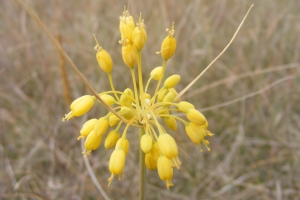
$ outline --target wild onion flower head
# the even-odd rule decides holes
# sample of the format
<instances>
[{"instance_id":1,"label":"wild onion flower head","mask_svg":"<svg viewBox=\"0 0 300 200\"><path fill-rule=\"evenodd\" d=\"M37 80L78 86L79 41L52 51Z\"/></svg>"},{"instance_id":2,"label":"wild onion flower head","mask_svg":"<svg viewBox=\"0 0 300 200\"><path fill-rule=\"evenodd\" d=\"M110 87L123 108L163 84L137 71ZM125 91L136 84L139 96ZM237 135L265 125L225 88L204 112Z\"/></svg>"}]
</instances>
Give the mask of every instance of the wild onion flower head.
<instances>
[{"instance_id":1,"label":"wild onion flower head","mask_svg":"<svg viewBox=\"0 0 300 200\"><path fill-rule=\"evenodd\" d=\"M177 122L183 123L187 135L194 144L199 145L202 152L201 143L210 151L209 144L207 138L213 135L208 129L208 123L204 115L196 109L194 105L189 102L180 100L176 87L180 81L180 75L176 74L170 76L165 79L165 73L167 61L173 57L176 50L175 26L173 22L170 29L167 29L167 34L161 45L161 50L157 53L162 55L162 66L154 67L151 72L148 80L144 86L142 74L142 69L141 52L145 45L147 40L147 35L144 21L140 15L137 24L125 8L123 14L120 18L119 30L121 38L119 42L122 46L122 57L125 64L129 69L132 75L133 87L129 86L123 91L119 91L115 90L112 77L113 67L113 62L109 53L100 46L96 38L96 58L100 68L107 73L111 88L111 91L99 92L99 96L107 106L111 107L110 111L104 116L102 116L98 119L91 119L84 123L80 131L78 139L85 139L85 149L83 153L86 156L99 147L104 136L104 145L106 149L114 148L109 161L109 170L112 174L108 180L110 185L116 175L121 179L129 148L130 141L127 138L127 134L136 134L136 131L130 131L129 127L142 129L144 134L140 140L140 147L145 155L145 165L150 170L157 170L160 179L164 181L168 189L173 185L172 180L174 167L179 168L181 164L177 145L172 133L177 130ZM73 102L70 107L71 111L63 118L63 121L80 116L88 112L94 105L96 97L89 95L84 95ZM152 95L147 93L150 83L156 84L155 90ZM185 114L184 118L176 116L176 112Z\"/></svg>"}]
</instances>

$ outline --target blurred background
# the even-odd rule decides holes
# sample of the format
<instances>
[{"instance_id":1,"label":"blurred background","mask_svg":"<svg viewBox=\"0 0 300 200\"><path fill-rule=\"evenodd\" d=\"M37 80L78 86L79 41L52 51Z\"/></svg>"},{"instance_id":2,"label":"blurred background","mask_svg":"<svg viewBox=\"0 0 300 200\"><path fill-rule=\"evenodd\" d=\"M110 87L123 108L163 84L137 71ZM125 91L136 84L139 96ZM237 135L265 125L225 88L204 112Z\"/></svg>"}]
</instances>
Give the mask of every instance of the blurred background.
<instances>
[{"instance_id":1,"label":"blurred background","mask_svg":"<svg viewBox=\"0 0 300 200\"><path fill-rule=\"evenodd\" d=\"M165 29L175 22L177 49L174 57L168 62L166 75L181 74L181 81L177 88L178 92L189 84L224 48L230 40L251 4L255 4L234 42L224 54L182 98L191 102L205 115L209 123L209 130L216 135L209 139L211 150L200 153L199 148L190 141L180 123L177 132L169 132L178 143L182 165L180 170L174 169L173 186L169 192L155 171L147 171L147 199L267 199L300 199L300 122L300 76L300 0L281 1L265 0L227 0L137 1L131 0L129 9L132 16L137 19L141 11L145 21L148 40L142 54L145 80L149 79L149 73L153 68L162 64L161 56L156 54L166 33ZM63 64L58 51L37 24L16 1L8 0L0 2L0 161L0 199L103 199L89 175L83 159L80 141L77 141L80 127L88 119L101 117L108 111L98 104L86 115L63 123L60 119L70 110L62 74L61 65L65 67L70 90L71 101L90 92L67 63ZM107 76L99 67L95 58L93 33L97 36L100 43L110 54L114 62L113 77L116 89L121 91L132 86L130 70L122 63L119 27L119 18L127 1L96 0L92 1L43 1L23 0L27 5L32 8L56 37L60 37L63 48L83 74L97 91L102 92L110 89ZM138 195L138 152L139 148L138 131L132 128L128 134L131 146L124 171L123 179L119 182L115 179L108 189L106 181L109 177L108 162L112 150L106 150L102 145L88 157L92 169L99 183L111 199L136 199Z\"/></svg>"}]
</instances>

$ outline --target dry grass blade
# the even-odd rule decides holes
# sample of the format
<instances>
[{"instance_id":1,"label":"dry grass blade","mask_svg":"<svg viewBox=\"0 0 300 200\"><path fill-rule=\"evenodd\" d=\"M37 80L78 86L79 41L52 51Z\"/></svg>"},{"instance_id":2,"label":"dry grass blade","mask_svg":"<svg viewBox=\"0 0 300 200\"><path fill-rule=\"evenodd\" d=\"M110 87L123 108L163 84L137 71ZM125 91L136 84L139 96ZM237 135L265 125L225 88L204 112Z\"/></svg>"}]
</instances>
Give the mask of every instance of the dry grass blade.
<instances>
[{"instance_id":1,"label":"dry grass blade","mask_svg":"<svg viewBox=\"0 0 300 200\"><path fill-rule=\"evenodd\" d=\"M198 82L198 80L212 65L227 49L231 44L239 31L244 22L253 6L253 3L248 10L242 21L238 27L231 40L230 41L220 54L205 68L194 80L179 93L176 97L174 101L175 101L183 95L188 89L194 85L197 80Z\"/></svg>"}]
</instances>

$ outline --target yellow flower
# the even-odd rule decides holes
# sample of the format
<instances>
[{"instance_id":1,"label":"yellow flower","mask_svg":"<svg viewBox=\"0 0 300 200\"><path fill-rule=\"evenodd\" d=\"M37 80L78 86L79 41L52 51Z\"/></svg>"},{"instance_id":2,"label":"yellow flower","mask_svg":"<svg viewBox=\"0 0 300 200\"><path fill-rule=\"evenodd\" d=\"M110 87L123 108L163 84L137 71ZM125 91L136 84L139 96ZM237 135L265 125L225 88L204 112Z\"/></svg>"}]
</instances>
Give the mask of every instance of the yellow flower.
<instances>
[{"instance_id":1,"label":"yellow flower","mask_svg":"<svg viewBox=\"0 0 300 200\"><path fill-rule=\"evenodd\" d=\"M159 135L158 142L159 148L162 154L169 159L173 161L176 167L179 168L180 164L181 164L179 160L177 159L178 155L178 149L175 141L173 137L166 133L163 133Z\"/></svg>"},{"instance_id":2,"label":"yellow flower","mask_svg":"<svg viewBox=\"0 0 300 200\"><path fill-rule=\"evenodd\" d=\"M146 154L150 152L152 148L152 138L149 133L144 134L141 138L140 145L140 146L143 152Z\"/></svg>"},{"instance_id":3,"label":"yellow flower","mask_svg":"<svg viewBox=\"0 0 300 200\"><path fill-rule=\"evenodd\" d=\"M195 109L189 109L186 114L187 118L192 122L199 125L204 125L207 121L205 117L202 113Z\"/></svg>"},{"instance_id":4,"label":"yellow flower","mask_svg":"<svg viewBox=\"0 0 300 200\"><path fill-rule=\"evenodd\" d=\"M89 120L83 124L83 125L80 131L80 136L76 139L80 140L78 139L84 138L93 130L95 125L97 121L97 119L91 119Z\"/></svg>"},{"instance_id":5,"label":"yellow flower","mask_svg":"<svg viewBox=\"0 0 300 200\"><path fill-rule=\"evenodd\" d=\"M143 20L141 20L141 14L140 17L138 24L137 22L137 28L136 26L133 32L132 37L133 44L137 50L141 50L144 46L146 42L147 38L147 35L145 29L144 30L145 25Z\"/></svg>"},{"instance_id":6,"label":"yellow flower","mask_svg":"<svg viewBox=\"0 0 300 200\"><path fill-rule=\"evenodd\" d=\"M167 30L169 33L167 37L163 40L161 47L161 54L163 59L167 60L171 58L174 54L176 49L176 40L173 36L175 32L174 28L174 24L173 22L171 30Z\"/></svg>"},{"instance_id":7,"label":"yellow flower","mask_svg":"<svg viewBox=\"0 0 300 200\"><path fill-rule=\"evenodd\" d=\"M167 89L174 88L180 81L180 76L178 75L173 75L169 77L165 80L164 84L164 88L165 86Z\"/></svg>"},{"instance_id":8,"label":"yellow flower","mask_svg":"<svg viewBox=\"0 0 300 200\"><path fill-rule=\"evenodd\" d=\"M83 154L88 155L89 155L92 150L96 150L100 145L102 140L102 136L98 136L94 133L93 129L87 137L85 141L84 147L85 145L85 149L83 153Z\"/></svg>"},{"instance_id":9,"label":"yellow flower","mask_svg":"<svg viewBox=\"0 0 300 200\"><path fill-rule=\"evenodd\" d=\"M65 116L62 120L63 121L69 120L75 116L77 117L82 115L89 111L93 106L94 105L95 97L90 95L86 95L79 98L74 101L73 102L70 107L71 111L66 115Z\"/></svg>"},{"instance_id":10,"label":"yellow flower","mask_svg":"<svg viewBox=\"0 0 300 200\"><path fill-rule=\"evenodd\" d=\"M126 161L125 152L121 149L118 149L114 150L110 158L109 165L109 169L111 173L111 176L108 180L108 186L110 185L115 175L118 175L120 180L125 164L125 159Z\"/></svg>"},{"instance_id":11,"label":"yellow flower","mask_svg":"<svg viewBox=\"0 0 300 200\"><path fill-rule=\"evenodd\" d=\"M115 148L116 150L120 148L123 150L124 150L126 156L128 154L129 148L129 143L128 139L124 138L120 138L117 142Z\"/></svg>"},{"instance_id":12,"label":"yellow flower","mask_svg":"<svg viewBox=\"0 0 300 200\"><path fill-rule=\"evenodd\" d=\"M110 56L107 51L106 52L103 48L99 47L99 49L96 45L96 50L98 50L97 55L96 53L96 58L100 67L104 72L109 73L112 71L113 66L113 62Z\"/></svg>"},{"instance_id":13,"label":"yellow flower","mask_svg":"<svg viewBox=\"0 0 300 200\"><path fill-rule=\"evenodd\" d=\"M152 146L152 148L150 152L146 154L145 159L145 163L146 167L150 170L156 170L157 168L157 161L160 155L159 146L158 148L158 144L156 141Z\"/></svg>"},{"instance_id":14,"label":"yellow flower","mask_svg":"<svg viewBox=\"0 0 300 200\"><path fill-rule=\"evenodd\" d=\"M125 43L122 47L122 55L124 63L130 68L134 68L137 62L137 56L135 48L130 44L129 43L127 44Z\"/></svg>"},{"instance_id":15,"label":"yellow flower","mask_svg":"<svg viewBox=\"0 0 300 200\"><path fill-rule=\"evenodd\" d=\"M153 69L150 73L151 78L157 81L159 81L162 77L162 69L164 69L160 66L161 67L157 67Z\"/></svg>"},{"instance_id":16,"label":"yellow flower","mask_svg":"<svg viewBox=\"0 0 300 200\"><path fill-rule=\"evenodd\" d=\"M117 130L114 130L110 131L106 137L104 145L106 149L109 149L115 146L120 137L120 135Z\"/></svg>"},{"instance_id":17,"label":"yellow flower","mask_svg":"<svg viewBox=\"0 0 300 200\"><path fill-rule=\"evenodd\" d=\"M101 117L97 122L94 127L94 131L97 136L103 136L107 130L109 126L109 123L107 118L105 117Z\"/></svg>"},{"instance_id":18,"label":"yellow flower","mask_svg":"<svg viewBox=\"0 0 300 200\"><path fill-rule=\"evenodd\" d=\"M165 123L168 127L169 128L174 131L177 130L177 123L174 117L164 117L164 121Z\"/></svg>"},{"instance_id":19,"label":"yellow flower","mask_svg":"<svg viewBox=\"0 0 300 200\"><path fill-rule=\"evenodd\" d=\"M168 157L162 155L162 156L159 157L157 163L158 173L161 180L165 181L165 183L167 187L168 191L170 186L173 186L172 181L173 173L173 169L171 165L171 160L167 158Z\"/></svg>"}]
</instances>

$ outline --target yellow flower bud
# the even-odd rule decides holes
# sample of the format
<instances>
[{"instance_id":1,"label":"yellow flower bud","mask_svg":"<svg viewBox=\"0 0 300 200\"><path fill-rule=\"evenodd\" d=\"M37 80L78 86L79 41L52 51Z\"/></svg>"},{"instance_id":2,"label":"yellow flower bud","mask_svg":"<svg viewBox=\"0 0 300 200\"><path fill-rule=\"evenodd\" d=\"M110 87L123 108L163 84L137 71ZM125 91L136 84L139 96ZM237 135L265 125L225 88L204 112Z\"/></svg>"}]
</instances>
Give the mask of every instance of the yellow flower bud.
<instances>
[{"instance_id":1,"label":"yellow flower bud","mask_svg":"<svg viewBox=\"0 0 300 200\"><path fill-rule=\"evenodd\" d=\"M143 152L146 154L150 152L152 148L152 138L150 134L148 133L145 134L141 137L140 146Z\"/></svg>"},{"instance_id":2,"label":"yellow flower bud","mask_svg":"<svg viewBox=\"0 0 300 200\"><path fill-rule=\"evenodd\" d=\"M106 149L109 149L115 146L120 137L119 133L115 130L111 130L113 131L110 131L108 135L106 137L104 145Z\"/></svg>"},{"instance_id":3,"label":"yellow flower bud","mask_svg":"<svg viewBox=\"0 0 300 200\"><path fill-rule=\"evenodd\" d=\"M123 106L121 109L121 113L124 118L128 120L132 119L135 115L132 109L131 109L127 107Z\"/></svg>"},{"instance_id":4,"label":"yellow flower bud","mask_svg":"<svg viewBox=\"0 0 300 200\"><path fill-rule=\"evenodd\" d=\"M107 118L105 117L101 117L97 122L94 127L94 131L97 136L103 136L107 130L109 126L109 123Z\"/></svg>"},{"instance_id":5,"label":"yellow flower bud","mask_svg":"<svg viewBox=\"0 0 300 200\"><path fill-rule=\"evenodd\" d=\"M88 95L86 95L79 98L74 101L73 102L70 107L71 111L66 115L65 116L62 120L63 121L69 120L75 116L77 117L82 115L89 111L93 106L96 98L94 96Z\"/></svg>"},{"instance_id":6,"label":"yellow flower bud","mask_svg":"<svg viewBox=\"0 0 300 200\"><path fill-rule=\"evenodd\" d=\"M207 123L206 123L203 125L199 125L191 122L190 124L189 122L189 126L193 129L193 131L204 136L207 136Z\"/></svg>"},{"instance_id":7,"label":"yellow flower bud","mask_svg":"<svg viewBox=\"0 0 300 200\"><path fill-rule=\"evenodd\" d=\"M146 167L150 170L156 170L157 168L157 161L160 155L159 146L158 148L158 144L156 141L152 146L152 148L149 154L148 152L145 157L145 163Z\"/></svg>"},{"instance_id":8,"label":"yellow flower bud","mask_svg":"<svg viewBox=\"0 0 300 200\"><path fill-rule=\"evenodd\" d=\"M134 95L132 90L128 88L127 89L126 88L121 96L119 103L123 106L131 107L132 102L134 98Z\"/></svg>"},{"instance_id":9,"label":"yellow flower bud","mask_svg":"<svg viewBox=\"0 0 300 200\"><path fill-rule=\"evenodd\" d=\"M157 163L158 173L161 180L165 181L165 183L167 187L168 190L170 186L174 186L173 185L171 181L173 176L173 169L171 164L171 160L166 157L162 155L162 156L159 157Z\"/></svg>"},{"instance_id":10,"label":"yellow flower bud","mask_svg":"<svg viewBox=\"0 0 300 200\"><path fill-rule=\"evenodd\" d=\"M170 106L170 103L173 103L175 98L175 96L173 92L168 92L166 96L163 98L163 103L165 104L163 104L165 107Z\"/></svg>"},{"instance_id":11,"label":"yellow flower bud","mask_svg":"<svg viewBox=\"0 0 300 200\"><path fill-rule=\"evenodd\" d=\"M167 31L169 32L168 36L163 40L161 47L161 54L163 59L167 60L173 56L175 52L176 48L176 40L173 36L175 31L174 28L174 22L172 25L172 29Z\"/></svg>"},{"instance_id":12,"label":"yellow flower bud","mask_svg":"<svg viewBox=\"0 0 300 200\"><path fill-rule=\"evenodd\" d=\"M136 67L135 66L137 62L137 54L135 48L130 44L126 44L122 46L122 55L124 63L130 68Z\"/></svg>"},{"instance_id":13,"label":"yellow flower bud","mask_svg":"<svg viewBox=\"0 0 300 200\"><path fill-rule=\"evenodd\" d=\"M117 125L117 123L121 120L115 115L110 115L109 120L108 121L110 126L112 127L116 125Z\"/></svg>"},{"instance_id":14,"label":"yellow flower bud","mask_svg":"<svg viewBox=\"0 0 300 200\"><path fill-rule=\"evenodd\" d=\"M80 131L80 136L76 139L80 140L78 139L84 138L93 130L95 125L97 121L97 119L91 119L89 120L83 124L83 125Z\"/></svg>"},{"instance_id":15,"label":"yellow flower bud","mask_svg":"<svg viewBox=\"0 0 300 200\"><path fill-rule=\"evenodd\" d=\"M164 117L164 121L165 123L168 127L169 128L174 131L177 130L177 123L174 117Z\"/></svg>"},{"instance_id":16,"label":"yellow flower bud","mask_svg":"<svg viewBox=\"0 0 300 200\"><path fill-rule=\"evenodd\" d=\"M196 132L193 128L193 127L189 125L185 127L186 132L189 137L193 143L198 145L199 143L204 141L204 137L203 133L199 132Z\"/></svg>"},{"instance_id":17,"label":"yellow flower bud","mask_svg":"<svg viewBox=\"0 0 300 200\"><path fill-rule=\"evenodd\" d=\"M169 77L165 80L164 85L164 87L169 88L167 89L173 88L178 84L180 80L180 76L178 75L173 75Z\"/></svg>"},{"instance_id":18,"label":"yellow flower bud","mask_svg":"<svg viewBox=\"0 0 300 200\"><path fill-rule=\"evenodd\" d=\"M116 149L118 150L114 150L110 158L109 165L109 169L112 174L110 178L108 180L109 183L108 186L110 185L115 175L119 175L119 178L122 173L124 168L126 159L125 154L125 152L121 149Z\"/></svg>"},{"instance_id":19,"label":"yellow flower bud","mask_svg":"<svg viewBox=\"0 0 300 200\"><path fill-rule=\"evenodd\" d=\"M145 21L141 20L141 16L140 15L139 23L137 23L137 28L136 26L133 32L132 37L133 45L134 45L136 49L140 50L144 47L144 43L145 45L147 39L147 35L145 30L144 27L145 27L144 22Z\"/></svg>"},{"instance_id":20,"label":"yellow flower bud","mask_svg":"<svg viewBox=\"0 0 300 200\"><path fill-rule=\"evenodd\" d=\"M126 139L120 138L117 142L116 147L115 145L115 150L120 149L124 150L126 156L128 154L129 148L129 141L125 138Z\"/></svg>"},{"instance_id":21,"label":"yellow flower bud","mask_svg":"<svg viewBox=\"0 0 300 200\"><path fill-rule=\"evenodd\" d=\"M162 73L163 67L159 66L161 67L157 67L153 69L150 73L151 78L157 81L159 81L162 77Z\"/></svg>"},{"instance_id":22,"label":"yellow flower bud","mask_svg":"<svg viewBox=\"0 0 300 200\"><path fill-rule=\"evenodd\" d=\"M106 51L102 48L100 47L98 50L97 54L96 52L96 58L100 67L104 72L109 73L112 71L113 66L113 62L110 56L107 51Z\"/></svg>"},{"instance_id":23,"label":"yellow flower bud","mask_svg":"<svg viewBox=\"0 0 300 200\"><path fill-rule=\"evenodd\" d=\"M175 97L179 94L178 93L176 90L177 89L171 88L167 91L174 93ZM179 98L174 102L179 102L180 100L180 98Z\"/></svg>"},{"instance_id":24,"label":"yellow flower bud","mask_svg":"<svg viewBox=\"0 0 300 200\"><path fill-rule=\"evenodd\" d=\"M104 94L100 94L102 95L99 94L102 99L104 102L111 106L115 104L116 102L114 98L115 97L110 96L112 95Z\"/></svg>"},{"instance_id":25,"label":"yellow flower bud","mask_svg":"<svg viewBox=\"0 0 300 200\"><path fill-rule=\"evenodd\" d=\"M163 155L164 155L169 159L170 159L174 158L178 156L178 149L175 141L173 137L166 133L162 133L164 134L160 134L158 138L158 142L159 148Z\"/></svg>"},{"instance_id":26,"label":"yellow flower bud","mask_svg":"<svg viewBox=\"0 0 300 200\"><path fill-rule=\"evenodd\" d=\"M192 122L199 125L204 125L207 121L205 117L202 113L195 109L189 109L186 114L187 118Z\"/></svg>"},{"instance_id":27,"label":"yellow flower bud","mask_svg":"<svg viewBox=\"0 0 300 200\"><path fill-rule=\"evenodd\" d=\"M186 112L190 109L195 109L195 106L192 104L186 101L182 101L177 104L178 109L182 112Z\"/></svg>"},{"instance_id":28,"label":"yellow flower bud","mask_svg":"<svg viewBox=\"0 0 300 200\"><path fill-rule=\"evenodd\" d=\"M100 145L102 140L102 136L98 136L94 133L93 129L87 137L85 141L85 145L84 143L85 149L83 153L86 155L89 155L92 150L96 150Z\"/></svg>"},{"instance_id":29,"label":"yellow flower bud","mask_svg":"<svg viewBox=\"0 0 300 200\"><path fill-rule=\"evenodd\" d=\"M164 88L158 92L157 99L158 102L162 102L164 98L168 92L168 89Z\"/></svg>"}]
</instances>

